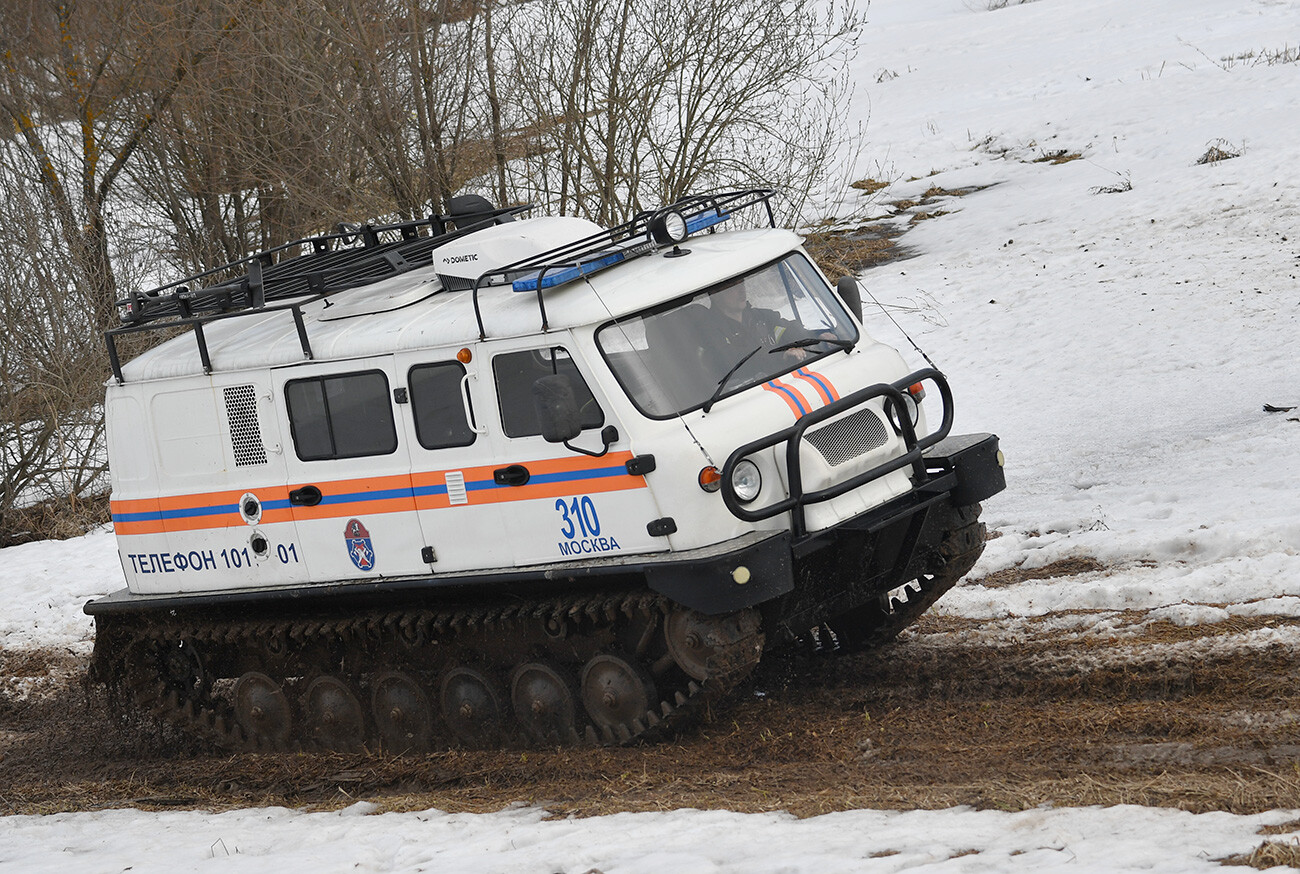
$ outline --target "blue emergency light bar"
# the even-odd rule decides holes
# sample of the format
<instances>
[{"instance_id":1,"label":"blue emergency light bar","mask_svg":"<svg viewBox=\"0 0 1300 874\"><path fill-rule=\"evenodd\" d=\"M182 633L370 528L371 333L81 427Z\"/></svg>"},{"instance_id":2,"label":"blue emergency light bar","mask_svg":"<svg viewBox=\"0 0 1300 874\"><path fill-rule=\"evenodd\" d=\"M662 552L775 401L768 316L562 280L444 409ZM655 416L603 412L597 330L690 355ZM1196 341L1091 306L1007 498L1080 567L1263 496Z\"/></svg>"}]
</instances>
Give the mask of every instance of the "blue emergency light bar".
<instances>
[{"instance_id":1,"label":"blue emergency light bar","mask_svg":"<svg viewBox=\"0 0 1300 874\"><path fill-rule=\"evenodd\" d=\"M771 200L777 191L767 188L754 188L687 197L659 210L641 213L624 223L549 251L487 271L476 279L471 292L480 340L487 337L479 298L480 292L509 283L514 292L533 292L536 296L543 331L548 330L544 292L607 268L682 242L692 234L709 229L743 210L760 205L765 208L768 226L776 226Z\"/></svg>"},{"instance_id":2,"label":"blue emergency light bar","mask_svg":"<svg viewBox=\"0 0 1300 874\"><path fill-rule=\"evenodd\" d=\"M630 245L624 244L620 249L597 254L586 260L568 266L560 265L553 271L536 271L513 281L512 287L515 292L535 292L539 289L538 280L541 276L541 289L552 288L604 269L650 251L658 246L649 238ZM715 210L685 219L687 236L717 225L729 218L731 214Z\"/></svg>"}]
</instances>

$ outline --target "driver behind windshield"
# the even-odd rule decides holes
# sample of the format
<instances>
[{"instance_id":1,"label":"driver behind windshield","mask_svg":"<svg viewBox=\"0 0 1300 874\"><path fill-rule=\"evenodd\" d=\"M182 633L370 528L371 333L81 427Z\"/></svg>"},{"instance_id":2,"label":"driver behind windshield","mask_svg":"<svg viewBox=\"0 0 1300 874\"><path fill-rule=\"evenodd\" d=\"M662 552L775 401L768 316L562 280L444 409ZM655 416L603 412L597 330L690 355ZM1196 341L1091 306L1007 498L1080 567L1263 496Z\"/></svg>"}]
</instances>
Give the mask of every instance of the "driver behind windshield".
<instances>
[{"instance_id":1,"label":"driver behind windshield","mask_svg":"<svg viewBox=\"0 0 1300 874\"><path fill-rule=\"evenodd\" d=\"M757 348L772 348L811 336L807 329L797 321L782 318L780 314L774 310L755 307L749 300L747 284L755 281L754 277L738 279L714 292L710 296L705 325L730 349L729 356L733 361ZM790 348L782 351L782 355L791 362L802 361L810 355L806 348ZM822 336L833 338L834 333L827 333Z\"/></svg>"},{"instance_id":2,"label":"driver behind windshield","mask_svg":"<svg viewBox=\"0 0 1300 874\"><path fill-rule=\"evenodd\" d=\"M718 335L721 340L732 347L737 354L743 354L758 346L774 346L789 339L793 339L793 335L787 336L790 329L799 327L795 322L782 319L776 311L754 307L749 301L745 278L741 278L716 291L710 296L709 309L710 319L708 324Z\"/></svg>"}]
</instances>

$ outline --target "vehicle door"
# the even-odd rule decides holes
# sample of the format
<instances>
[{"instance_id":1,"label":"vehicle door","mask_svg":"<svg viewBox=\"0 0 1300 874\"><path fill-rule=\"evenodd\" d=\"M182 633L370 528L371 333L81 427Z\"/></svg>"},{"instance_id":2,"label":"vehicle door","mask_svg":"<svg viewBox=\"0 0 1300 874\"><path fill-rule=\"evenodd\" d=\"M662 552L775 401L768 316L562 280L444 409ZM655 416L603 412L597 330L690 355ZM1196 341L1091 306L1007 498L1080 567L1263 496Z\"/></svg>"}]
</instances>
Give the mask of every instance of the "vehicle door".
<instances>
[{"instance_id":1,"label":"vehicle door","mask_svg":"<svg viewBox=\"0 0 1300 874\"><path fill-rule=\"evenodd\" d=\"M394 412L394 388L397 384L392 356L278 368L272 372L283 422L281 431L291 436L285 450L289 502L307 567L313 581L355 580L427 573L431 568L424 558L425 543L417 514L411 480L409 451Z\"/></svg>"},{"instance_id":2,"label":"vehicle door","mask_svg":"<svg viewBox=\"0 0 1300 874\"><path fill-rule=\"evenodd\" d=\"M140 383L115 390L107 415L108 437L114 463L113 517L125 568L134 590L143 593L271 586L305 582L307 575L287 501L285 463L268 374L243 372L180 380L145 391Z\"/></svg>"},{"instance_id":3,"label":"vehicle door","mask_svg":"<svg viewBox=\"0 0 1300 874\"><path fill-rule=\"evenodd\" d=\"M493 429L499 464L489 496L500 505L516 565L613 557L668 549L666 537L651 534L647 526L662 516L643 475L634 475L626 468L635 451L628 430L613 418L608 405L585 363L574 359L563 344L538 345L535 339L532 344L499 344L492 348L491 376L496 395L499 429ZM582 433L566 446L544 440L534 397L534 385L538 379L558 375L566 376L581 414ZM602 432L611 426L618 431L616 439L603 451Z\"/></svg>"},{"instance_id":4,"label":"vehicle door","mask_svg":"<svg viewBox=\"0 0 1300 874\"><path fill-rule=\"evenodd\" d=\"M399 406L406 444L409 448L414 501L435 573L511 566L513 559L498 503L490 499L495 469L503 465L493 463L494 446L488 432L490 423L482 421L479 410L491 410L489 387L481 384L478 364L467 351L461 353L469 362L464 364L451 353L424 352L399 354L395 359L399 376L404 380L406 403Z\"/></svg>"}]
</instances>

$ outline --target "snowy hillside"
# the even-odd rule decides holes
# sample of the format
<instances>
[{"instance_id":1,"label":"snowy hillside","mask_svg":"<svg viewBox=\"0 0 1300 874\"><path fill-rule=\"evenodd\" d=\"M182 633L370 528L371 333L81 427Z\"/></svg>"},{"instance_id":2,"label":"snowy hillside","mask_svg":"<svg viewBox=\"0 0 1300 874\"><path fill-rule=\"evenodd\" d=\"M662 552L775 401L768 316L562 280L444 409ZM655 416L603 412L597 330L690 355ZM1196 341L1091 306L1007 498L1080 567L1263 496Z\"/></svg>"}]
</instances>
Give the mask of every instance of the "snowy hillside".
<instances>
[{"instance_id":1,"label":"snowy hillside","mask_svg":"<svg viewBox=\"0 0 1300 874\"><path fill-rule=\"evenodd\" d=\"M1014 641L1032 619L1036 634L1162 619L1183 625L1237 616L1300 616L1300 411L1264 412L1264 405L1300 406L1300 112L1300 3L1293 0L1045 0L988 11L986 0L874 0L861 41L856 106L867 127L859 178L891 183L869 195L854 191L847 199L880 215L898 212L897 201L927 201L896 214L901 224L926 211L898 241L912 256L868 271L863 283L949 377L957 400L957 431L996 431L1007 457L1008 489L989 502L983 519L998 532L972 576L1078 558L1096 559L1099 571L993 588L970 582L945 596L936 611L985 621L974 635ZM1241 817L1136 808L1032 811L853 812L810 819L686 811L547 823L536 809L482 816L389 814L368 819L270 810L221 814L108 812L0 819L0 868L26 871L309 870L601 871L788 872L935 870L1210 871L1218 858L1257 847L1259 826L1296 819L1296 810ZM0 647L53 646L88 653L91 627L79 608L87 598L122 587L110 534L0 550ZM868 330L923 360L868 299ZM1248 632L1278 645L1300 646L1290 629Z\"/></svg>"},{"instance_id":2,"label":"snowy hillside","mask_svg":"<svg viewBox=\"0 0 1300 874\"><path fill-rule=\"evenodd\" d=\"M1223 615L1189 605L1228 605L1228 610L1294 612L1300 589L1300 423L1262 407L1300 405L1300 282L1300 196L1294 173L1300 118L1292 109L1299 82L1300 5L1288 3L1062 3L1045 1L977 14L960 2L876 4L862 59L870 100L869 150L879 163L867 171L879 180L903 179L875 196L882 201L919 197L930 188L983 190L918 208L950 214L917 223L901 242L919 257L869 272L865 281L882 303L917 308L899 319L951 377L959 404L957 428L999 432L1008 460L1008 491L989 502L985 518L1005 535L989 546L981 570L1087 555L1111 563L1155 562L1096 583L1030 586L994 597L970 586L941 601L940 609L972 616L1039 613L1064 607L1157 608L1186 621ZM1240 157L1198 164L1215 147ZM1264 59L1280 53L1293 61L1270 65Z\"/></svg>"}]
</instances>

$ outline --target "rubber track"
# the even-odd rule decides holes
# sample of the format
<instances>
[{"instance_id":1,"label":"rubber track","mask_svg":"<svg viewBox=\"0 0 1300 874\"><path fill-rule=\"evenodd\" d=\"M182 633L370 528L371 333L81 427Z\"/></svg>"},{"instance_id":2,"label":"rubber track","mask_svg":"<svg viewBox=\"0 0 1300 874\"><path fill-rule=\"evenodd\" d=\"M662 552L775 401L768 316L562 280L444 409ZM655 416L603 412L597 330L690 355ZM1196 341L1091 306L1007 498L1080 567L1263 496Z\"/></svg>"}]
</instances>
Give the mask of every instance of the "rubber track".
<instances>
[{"instance_id":1,"label":"rubber track","mask_svg":"<svg viewBox=\"0 0 1300 874\"><path fill-rule=\"evenodd\" d=\"M368 650L382 652L402 640L416 645L433 640L446 642L449 635L531 624L542 628L576 618L611 625L621 616L661 614L660 623L675 607L671 601L655 593L640 592L443 611L403 610L325 619L293 619L214 623L171 620L142 622L122 649L110 684L124 686L135 706L173 724L190 735L229 750L267 750L268 744L245 733L228 702L205 694L200 701L189 698L186 690L173 688L150 666L157 663L147 653L188 640L202 653L206 645L262 647L267 640L286 640L305 646L325 638L348 647L350 656L364 657ZM550 736L546 745L623 744L667 738L696 721L752 671L762 654L763 639L756 614L741 614L733 640L726 641L710 664L708 676L675 689L639 719L598 732L592 724L565 737ZM293 737L283 750L313 750L317 747L309 738ZM578 702L578 726L587 718Z\"/></svg>"},{"instance_id":2,"label":"rubber track","mask_svg":"<svg viewBox=\"0 0 1300 874\"><path fill-rule=\"evenodd\" d=\"M801 641L801 649L815 655L844 655L882 646L918 620L940 597L952 588L971 570L985 548L986 526L978 520L982 508L978 503L959 508L959 519L964 524L947 532L939 548L937 565L928 573L907 584L905 600L882 597L879 603L865 605L829 620Z\"/></svg>"}]
</instances>

